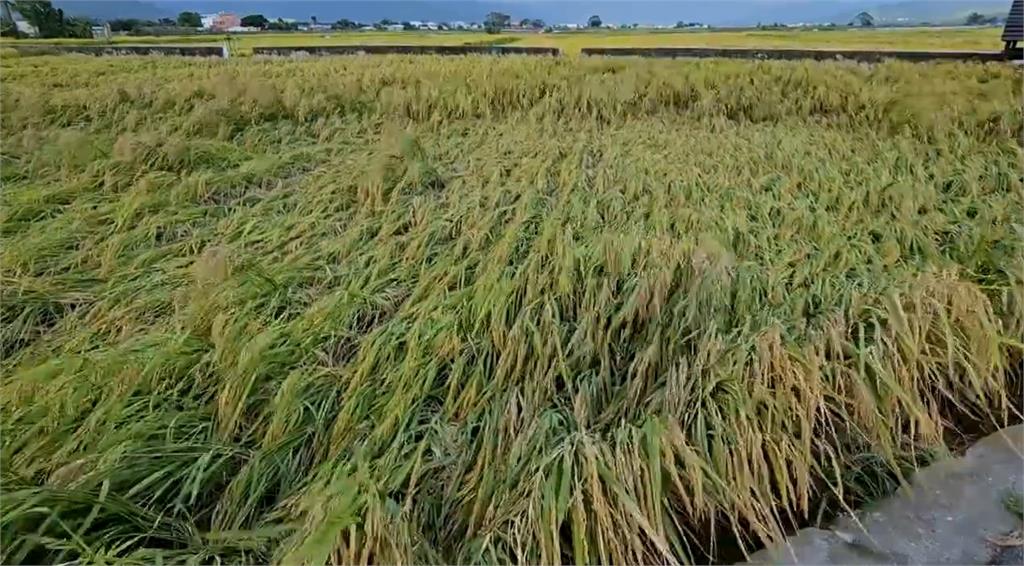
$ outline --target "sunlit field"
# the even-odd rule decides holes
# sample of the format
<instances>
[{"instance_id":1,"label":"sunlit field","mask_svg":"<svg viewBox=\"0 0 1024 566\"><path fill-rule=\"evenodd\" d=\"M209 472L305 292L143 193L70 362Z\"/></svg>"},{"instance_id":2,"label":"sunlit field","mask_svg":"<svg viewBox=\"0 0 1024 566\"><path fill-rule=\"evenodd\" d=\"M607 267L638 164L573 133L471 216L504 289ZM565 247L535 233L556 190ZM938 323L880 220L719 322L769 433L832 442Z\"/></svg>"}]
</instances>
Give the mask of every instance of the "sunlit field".
<instances>
[{"instance_id":1,"label":"sunlit field","mask_svg":"<svg viewBox=\"0 0 1024 566\"><path fill-rule=\"evenodd\" d=\"M337 57L303 60L66 57L3 58L0 128L0 486L2 563L236 564L673 563L735 559L797 525L806 525L894 490L900 474L945 452L963 428L977 434L1018 420L1024 322L1024 198L1021 176L1022 89L1019 71L1010 65L617 60L509 57Z\"/></svg>"},{"instance_id":2,"label":"sunlit field","mask_svg":"<svg viewBox=\"0 0 1024 566\"><path fill-rule=\"evenodd\" d=\"M609 30L549 33L506 32L495 36L479 32L375 32L269 33L223 36L115 37L115 43L162 43L221 44L227 39L236 55L249 55L254 46L298 46L358 44L404 44L459 45L487 42L496 42L514 45L558 47L566 54L575 54L585 47L731 47L940 50L973 50L992 51L1001 49L1000 29L990 27L953 29L923 28L863 30L855 29L818 30L680 31ZM41 42L68 43L98 43L91 40L17 40L23 43ZM4 39L1 43L7 44L13 40Z\"/></svg>"},{"instance_id":3,"label":"sunlit field","mask_svg":"<svg viewBox=\"0 0 1024 566\"><path fill-rule=\"evenodd\" d=\"M648 32L586 32L555 34L530 34L515 44L559 47L567 53L577 53L583 47L704 47L789 48L911 50L1001 50L1000 30L995 28L935 29L915 28L906 29L851 30L847 29L794 31L786 30Z\"/></svg>"}]
</instances>

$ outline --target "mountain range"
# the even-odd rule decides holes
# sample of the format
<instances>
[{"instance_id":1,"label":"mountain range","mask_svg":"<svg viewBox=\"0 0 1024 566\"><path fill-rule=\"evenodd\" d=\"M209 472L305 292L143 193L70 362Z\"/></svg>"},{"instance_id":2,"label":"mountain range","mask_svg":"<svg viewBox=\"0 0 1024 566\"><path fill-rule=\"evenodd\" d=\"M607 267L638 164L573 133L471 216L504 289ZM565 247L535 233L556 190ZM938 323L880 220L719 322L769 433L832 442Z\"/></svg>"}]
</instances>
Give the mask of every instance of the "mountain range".
<instances>
[{"instance_id":1,"label":"mountain range","mask_svg":"<svg viewBox=\"0 0 1024 566\"><path fill-rule=\"evenodd\" d=\"M611 0L583 1L577 0L201 0L58 0L53 3L70 15L106 20L118 18L156 19L175 16L182 11L212 12L229 11L242 15L260 13L272 19L280 17L306 21L312 16L325 23L343 18L364 22L372 22L381 20L482 21L487 13L494 11L510 14L515 19L538 18L550 23L583 23L593 13L609 23L671 24L677 21L696 21L716 26L749 26L764 23L832 22L845 23L860 11L868 11L880 22L917 22L948 23L959 22L970 12L1005 15L1009 8L1010 1L980 0L642 0L633 1Z\"/></svg>"}]
</instances>

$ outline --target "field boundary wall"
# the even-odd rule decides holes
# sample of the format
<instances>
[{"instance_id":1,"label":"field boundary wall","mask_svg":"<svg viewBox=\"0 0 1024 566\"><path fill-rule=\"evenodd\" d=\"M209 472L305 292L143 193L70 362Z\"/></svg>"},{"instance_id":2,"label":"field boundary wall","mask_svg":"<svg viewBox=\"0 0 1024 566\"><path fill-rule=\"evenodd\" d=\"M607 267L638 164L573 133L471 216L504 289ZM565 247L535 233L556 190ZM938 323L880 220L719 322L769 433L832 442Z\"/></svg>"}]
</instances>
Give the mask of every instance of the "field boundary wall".
<instances>
[{"instance_id":1,"label":"field boundary wall","mask_svg":"<svg viewBox=\"0 0 1024 566\"><path fill-rule=\"evenodd\" d=\"M21 55L31 56L43 55L84 54L98 56L164 55L169 56L210 57L225 58L229 55L227 47L216 45L199 46L195 45L125 45L119 44L97 45L16 44L3 46L13 48Z\"/></svg>"}]
</instances>

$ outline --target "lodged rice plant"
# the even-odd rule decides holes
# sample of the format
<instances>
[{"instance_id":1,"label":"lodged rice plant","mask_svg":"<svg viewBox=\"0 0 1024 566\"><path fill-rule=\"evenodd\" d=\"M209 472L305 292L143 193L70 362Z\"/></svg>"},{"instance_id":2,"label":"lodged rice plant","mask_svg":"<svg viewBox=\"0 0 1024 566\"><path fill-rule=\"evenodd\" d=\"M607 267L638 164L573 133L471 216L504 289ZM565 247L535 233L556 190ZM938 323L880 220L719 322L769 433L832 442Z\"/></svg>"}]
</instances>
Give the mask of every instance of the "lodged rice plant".
<instances>
[{"instance_id":1,"label":"lodged rice plant","mask_svg":"<svg viewBox=\"0 0 1024 566\"><path fill-rule=\"evenodd\" d=\"M1021 178L1022 85L1014 68L1000 65L588 60L388 57L296 61L48 58L3 59L0 160L0 561L7 563L679 563L733 560L793 529L888 492L916 465L942 454L958 435L1019 421L1024 343L1024 185Z\"/></svg>"}]
</instances>

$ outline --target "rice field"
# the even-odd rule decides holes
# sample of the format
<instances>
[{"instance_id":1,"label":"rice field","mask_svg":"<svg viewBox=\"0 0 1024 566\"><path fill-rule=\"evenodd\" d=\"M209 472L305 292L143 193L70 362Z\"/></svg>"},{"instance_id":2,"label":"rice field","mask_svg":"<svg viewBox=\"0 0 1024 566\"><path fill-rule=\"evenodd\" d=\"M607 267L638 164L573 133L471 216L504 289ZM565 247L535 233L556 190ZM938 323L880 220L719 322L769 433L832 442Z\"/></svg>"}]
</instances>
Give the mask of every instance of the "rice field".
<instances>
[{"instance_id":1,"label":"rice field","mask_svg":"<svg viewBox=\"0 0 1024 566\"><path fill-rule=\"evenodd\" d=\"M884 28L875 30L841 29L833 30L752 30L720 31L670 31L648 32L639 31L589 32L553 34L530 34L514 44L521 45L558 47L568 54L574 54L586 47L716 47L751 48L846 49L948 51L964 50L995 51L1002 49L1000 38L1001 29L995 28L966 28L956 29L912 28L900 29Z\"/></svg>"},{"instance_id":2,"label":"rice field","mask_svg":"<svg viewBox=\"0 0 1024 566\"><path fill-rule=\"evenodd\" d=\"M227 36L210 36L114 37L114 43L197 44L220 44L228 36L233 54L244 56L250 55L253 47L310 46L357 44L398 44L459 45L498 41L512 45L556 47L568 55L577 55L583 47L722 47L911 50L963 50L996 51L1002 49L1001 30L995 27L973 28L884 28L872 30L838 28L834 30L742 30L730 31L708 30L610 30L550 33L505 33L493 36L480 32L391 32L265 33ZM17 40L21 43L100 43L93 40ZM14 40L2 39L0 44L8 44Z\"/></svg>"},{"instance_id":3,"label":"rice field","mask_svg":"<svg viewBox=\"0 0 1024 566\"><path fill-rule=\"evenodd\" d=\"M1020 71L1009 65L620 60L528 58L344 57L304 60L67 57L4 58L0 131L0 487L0 563L679 563L733 560L792 529L887 493L914 466L947 453L963 434L1019 421L1024 343L1024 200Z\"/></svg>"}]
</instances>

